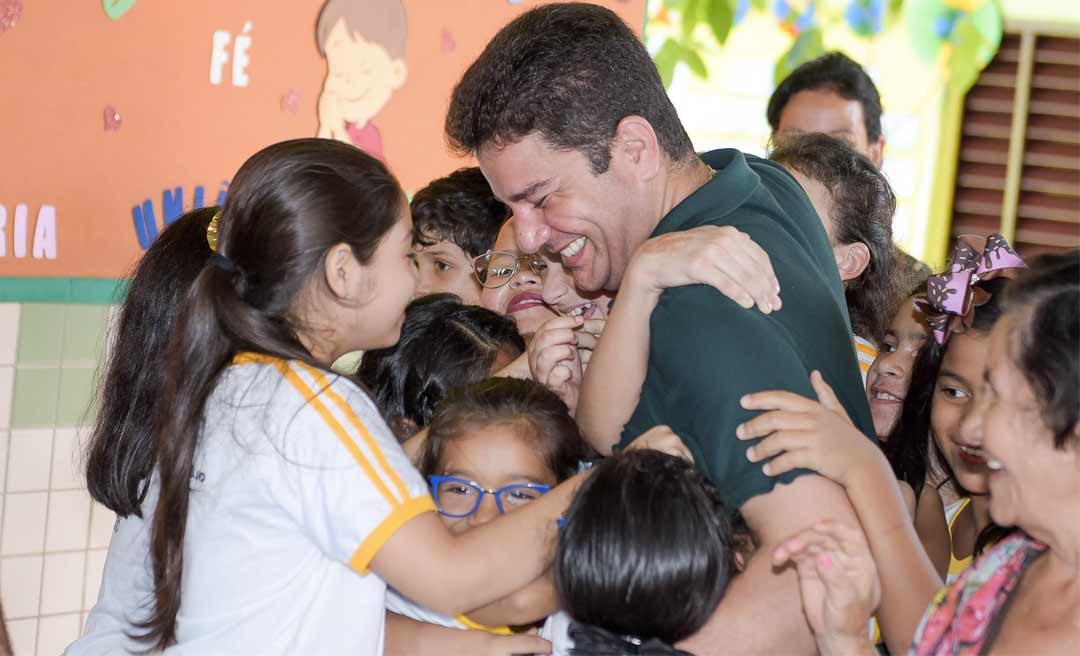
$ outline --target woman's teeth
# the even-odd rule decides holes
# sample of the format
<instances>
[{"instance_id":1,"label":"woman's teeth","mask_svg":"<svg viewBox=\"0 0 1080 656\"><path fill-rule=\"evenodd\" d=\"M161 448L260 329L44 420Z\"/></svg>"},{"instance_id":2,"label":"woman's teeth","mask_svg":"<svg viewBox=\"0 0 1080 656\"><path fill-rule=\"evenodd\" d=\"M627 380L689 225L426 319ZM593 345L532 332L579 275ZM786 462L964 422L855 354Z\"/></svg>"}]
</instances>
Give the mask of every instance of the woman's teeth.
<instances>
[{"instance_id":1,"label":"woman's teeth","mask_svg":"<svg viewBox=\"0 0 1080 656\"><path fill-rule=\"evenodd\" d=\"M560 255L564 258L572 258L583 248L587 240L587 238L583 236L572 242L566 247L560 251Z\"/></svg>"},{"instance_id":2,"label":"woman's teeth","mask_svg":"<svg viewBox=\"0 0 1080 656\"><path fill-rule=\"evenodd\" d=\"M594 307L594 303L586 303L569 311L568 316L574 317L583 316Z\"/></svg>"},{"instance_id":3,"label":"woman's teeth","mask_svg":"<svg viewBox=\"0 0 1080 656\"><path fill-rule=\"evenodd\" d=\"M980 448L964 446L958 446L959 450L964 453L970 456L977 458L985 458L984 451Z\"/></svg>"},{"instance_id":4,"label":"woman's teeth","mask_svg":"<svg viewBox=\"0 0 1080 656\"><path fill-rule=\"evenodd\" d=\"M899 397L888 392L880 390L876 390L873 397L876 400L890 401L897 402L901 402L904 400Z\"/></svg>"}]
</instances>

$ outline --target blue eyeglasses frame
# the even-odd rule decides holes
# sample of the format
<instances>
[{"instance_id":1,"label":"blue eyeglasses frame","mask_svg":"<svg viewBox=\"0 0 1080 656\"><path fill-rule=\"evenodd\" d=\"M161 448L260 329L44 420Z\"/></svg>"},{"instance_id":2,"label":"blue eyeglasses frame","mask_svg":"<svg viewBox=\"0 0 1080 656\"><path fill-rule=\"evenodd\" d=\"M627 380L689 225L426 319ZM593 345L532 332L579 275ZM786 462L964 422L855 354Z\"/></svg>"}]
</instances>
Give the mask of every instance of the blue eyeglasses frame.
<instances>
[{"instance_id":1,"label":"blue eyeglasses frame","mask_svg":"<svg viewBox=\"0 0 1080 656\"><path fill-rule=\"evenodd\" d=\"M479 508L485 494L492 494L495 499L497 508L500 514L506 514L502 501L503 493L515 489L526 489L536 491L542 495L548 493L551 488L545 485L536 483L520 484L511 484L495 489L485 488L474 481L458 477L431 475L429 481L431 494L439 513L447 517L458 518L468 517L476 513ZM474 505L469 512L461 514L450 513L444 510L439 502L438 486L444 482L452 482L468 486L479 492Z\"/></svg>"}]
</instances>

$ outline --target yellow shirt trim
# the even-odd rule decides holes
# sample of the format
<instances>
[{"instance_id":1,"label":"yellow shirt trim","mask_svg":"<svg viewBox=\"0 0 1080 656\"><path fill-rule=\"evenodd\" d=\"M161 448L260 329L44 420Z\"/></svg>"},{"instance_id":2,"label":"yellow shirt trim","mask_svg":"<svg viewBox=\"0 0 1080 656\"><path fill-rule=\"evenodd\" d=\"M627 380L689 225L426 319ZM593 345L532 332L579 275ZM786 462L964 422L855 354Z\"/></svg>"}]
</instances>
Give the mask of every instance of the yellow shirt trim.
<instances>
[{"instance_id":1,"label":"yellow shirt trim","mask_svg":"<svg viewBox=\"0 0 1080 656\"><path fill-rule=\"evenodd\" d=\"M952 546L952 541L953 527L957 518L958 518L970 503L970 496L962 500L960 505L949 522L948 527L950 538L950 559L947 574L952 577L962 574L973 563L973 554L962 559L958 559L954 554Z\"/></svg>"},{"instance_id":2,"label":"yellow shirt trim","mask_svg":"<svg viewBox=\"0 0 1080 656\"><path fill-rule=\"evenodd\" d=\"M424 512L436 510L434 502L430 496L424 495L409 500L397 506L363 541L349 560L349 567L360 574L367 574L370 562L379 550L394 533L409 520Z\"/></svg>"},{"instance_id":3,"label":"yellow shirt trim","mask_svg":"<svg viewBox=\"0 0 1080 656\"><path fill-rule=\"evenodd\" d=\"M240 353L233 359L234 364L258 363L274 366L319 415L362 469L372 483L393 509L402 504L391 492L381 477L343 427L313 391L290 366L289 362L272 356L253 353Z\"/></svg>"},{"instance_id":4,"label":"yellow shirt trim","mask_svg":"<svg viewBox=\"0 0 1080 656\"><path fill-rule=\"evenodd\" d=\"M331 400L345 416L347 420L357 431L369 449L374 455L377 462L397 489L402 499L407 499L409 494L403 481L392 467L364 424L360 421L355 412L336 391L331 388L325 376L317 370L304 363L296 362L299 366L311 375L327 397Z\"/></svg>"},{"instance_id":5,"label":"yellow shirt trim","mask_svg":"<svg viewBox=\"0 0 1080 656\"><path fill-rule=\"evenodd\" d=\"M462 613L454 618L469 629L483 631L493 634L506 636L513 635L513 631L508 626L496 627L491 627L474 622Z\"/></svg>"}]
</instances>

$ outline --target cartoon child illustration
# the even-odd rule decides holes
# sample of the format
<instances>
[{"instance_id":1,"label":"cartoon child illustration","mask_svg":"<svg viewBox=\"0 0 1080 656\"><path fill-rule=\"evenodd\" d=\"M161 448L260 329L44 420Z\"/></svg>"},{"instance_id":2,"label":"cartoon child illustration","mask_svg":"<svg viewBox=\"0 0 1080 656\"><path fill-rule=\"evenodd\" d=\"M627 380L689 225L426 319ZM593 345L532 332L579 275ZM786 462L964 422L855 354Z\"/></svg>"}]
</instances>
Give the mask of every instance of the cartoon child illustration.
<instances>
[{"instance_id":1,"label":"cartoon child illustration","mask_svg":"<svg viewBox=\"0 0 1080 656\"><path fill-rule=\"evenodd\" d=\"M407 74L405 55L407 39L407 20L402 0L327 0L319 15L316 30L317 42L320 52L327 59L328 71L318 106L319 128L317 136L350 143L383 160L382 136L372 120L386 105L394 91L403 85Z\"/></svg>"}]
</instances>

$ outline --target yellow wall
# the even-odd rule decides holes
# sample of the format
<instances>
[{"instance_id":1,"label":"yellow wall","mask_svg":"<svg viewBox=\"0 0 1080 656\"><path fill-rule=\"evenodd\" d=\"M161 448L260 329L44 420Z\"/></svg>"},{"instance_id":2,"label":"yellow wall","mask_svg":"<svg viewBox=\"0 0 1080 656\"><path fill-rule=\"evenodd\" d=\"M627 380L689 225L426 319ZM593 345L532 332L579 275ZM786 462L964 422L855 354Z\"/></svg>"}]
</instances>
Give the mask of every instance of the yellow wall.
<instances>
[{"instance_id":1,"label":"yellow wall","mask_svg":"<svg viewBox=\"0 0 1080 656\"><path fill-rule=\"evenodd\" d=\"M1075 0L998 0L1004 14L1008 20L1025 20L1073 25L1080 25L1080 3Z\"/></svg>"}]
</instances>

